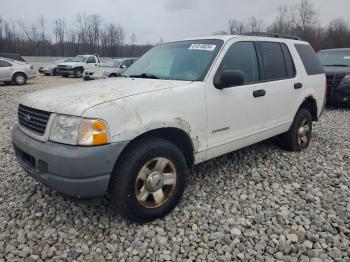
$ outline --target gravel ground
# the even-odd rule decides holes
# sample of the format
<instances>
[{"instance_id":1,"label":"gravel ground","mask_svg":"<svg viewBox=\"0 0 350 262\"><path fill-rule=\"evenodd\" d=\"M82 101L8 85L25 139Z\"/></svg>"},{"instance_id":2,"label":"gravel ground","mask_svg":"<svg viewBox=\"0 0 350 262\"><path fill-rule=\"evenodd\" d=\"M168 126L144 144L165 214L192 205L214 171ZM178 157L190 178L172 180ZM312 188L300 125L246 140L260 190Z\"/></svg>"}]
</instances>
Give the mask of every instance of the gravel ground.
<instances>
[{"instance_id":1,"label":"gravel ground","mask_svg":"<svg viewBox=\"0 0 350 262\"><path fill-rule=\"evenodd\" d=\"M308 149L300 153L292 153L281 150L273 139L218 158L195 167L191 176L182 202L169 216L146 225L133 224L121 218L108 203L96 206L89 206L73 203L35 181L23 172L15 160L10 139L10 130L16 120L17 100L25 93L51 86L80 81L76 79L62 79L58 77L39 77L24 87L0 86L0 139L0 260L23 261L51 260L56 261L103 261L107 260L122 261L165 261L169 260L208 261L254 260L313 261L350 261L350 108L332 109L326 111L321 120L315 125L313 141Z\"/></svg>"}]
</instances>

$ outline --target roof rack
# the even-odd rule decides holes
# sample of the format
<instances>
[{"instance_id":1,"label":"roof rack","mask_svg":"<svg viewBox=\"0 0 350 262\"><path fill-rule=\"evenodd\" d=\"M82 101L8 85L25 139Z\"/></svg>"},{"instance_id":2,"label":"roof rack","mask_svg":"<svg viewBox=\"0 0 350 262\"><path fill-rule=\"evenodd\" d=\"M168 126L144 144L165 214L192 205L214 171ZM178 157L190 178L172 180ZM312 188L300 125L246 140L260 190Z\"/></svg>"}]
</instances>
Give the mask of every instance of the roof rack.
<instances>
[{"instance_id":1,"label":"roof rack","mask_svg":"<svg viewBox=\"0 0 350 262\"><path fill-rule=\"evenodd\" d=\"M296 40L301 40L298 36L294 36L285 34L274 33L260 32L245 32L247 33L242 33L242 35L249 36L256 36L267 37L280 38Z\"/></svg>"}]
</instances>

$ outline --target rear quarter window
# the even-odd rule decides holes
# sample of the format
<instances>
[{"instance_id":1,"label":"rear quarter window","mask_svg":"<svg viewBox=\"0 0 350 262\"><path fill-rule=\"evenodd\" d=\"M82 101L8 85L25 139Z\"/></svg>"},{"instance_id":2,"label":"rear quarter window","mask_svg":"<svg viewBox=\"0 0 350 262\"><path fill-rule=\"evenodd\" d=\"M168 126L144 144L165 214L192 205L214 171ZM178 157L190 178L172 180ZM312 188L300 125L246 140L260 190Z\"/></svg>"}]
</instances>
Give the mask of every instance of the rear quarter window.
<instances>
[{"instance_id":1,"label":"rear quarter window","mask_svg":"<svg viewBox=\"0 0 350 262\"><path fill-rule=\"evenodd\" d=\"M315 52L311 46L310 45L302 44L295 44L295 47L304 65L306 71L308 75L312 75L323 74L324 70Z\"/></svg>"}]
</instances>

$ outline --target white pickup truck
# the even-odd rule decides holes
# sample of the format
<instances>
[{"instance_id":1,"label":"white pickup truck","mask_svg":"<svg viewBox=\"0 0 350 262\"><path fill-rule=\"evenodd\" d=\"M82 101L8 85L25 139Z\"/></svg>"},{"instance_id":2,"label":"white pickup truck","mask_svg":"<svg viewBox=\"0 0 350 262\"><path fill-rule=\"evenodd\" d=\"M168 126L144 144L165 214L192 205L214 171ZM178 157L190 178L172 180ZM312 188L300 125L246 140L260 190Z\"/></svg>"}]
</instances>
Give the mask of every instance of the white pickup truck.
<instances>
[{"instance_id":1,"label":"white pickup truck","mask_svg":"<svg viewBox=\"0 0 350 262\"><path fill-rule=\"evenodd\" d=\"M312 134L312 123L318 120L324 110L326 81L323 69L310 44L292 37L241 36L214 36L173 42L154 47L123 73L121 77L43 90L29 94L21 100L18 110L19 125L15 126L12 132L12 139L16 155L21 166L34 178L63 194L80 198L98 197L108 194L119 212L134 221L145 222L163 216L172 210L181 198L191 166L272 137L279 136L283 147L292 151L301 151L309 146Z\"/></svg>"},{"instance_id":2,"label":"white pickup truck","mask_svg":"<svg viewBox=\"0 0 350 262\"><path fill-rule=\"evenodd\" d=\"M97 68L100 64L100 60L98 56L94 55L79 55L75 57L71 60L71 61L58 64L57 69L57 73L62 76L65 77L71 76L71 75L77 78L83 77L82 76L83 72L87 69Z\"/></svg>"}]
</instances>

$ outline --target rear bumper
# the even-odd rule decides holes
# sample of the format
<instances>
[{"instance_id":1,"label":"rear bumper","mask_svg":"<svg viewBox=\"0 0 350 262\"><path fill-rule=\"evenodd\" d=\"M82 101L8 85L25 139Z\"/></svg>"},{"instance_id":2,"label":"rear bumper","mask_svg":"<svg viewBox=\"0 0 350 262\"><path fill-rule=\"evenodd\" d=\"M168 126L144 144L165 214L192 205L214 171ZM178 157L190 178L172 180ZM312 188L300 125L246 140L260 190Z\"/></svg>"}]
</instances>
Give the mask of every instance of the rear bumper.
<instances>
[{"instance_id":1,"label":"rear bumper","mask_svg":"<svg viewBox=\"0 0 350 262\"><path fill-rule=\"evenodd\" d=\"M28 136L21 131L17 124L12 131L12 140L16 156L18 161L25 171L36 180L65 195L77 198L91 198L100 197L106 194L110 178L117 158L125 147L128 142L115 143L107 145L94 147L85 147L64 145L52 142L41 142Z\"/></svg>"}]
</instances>

